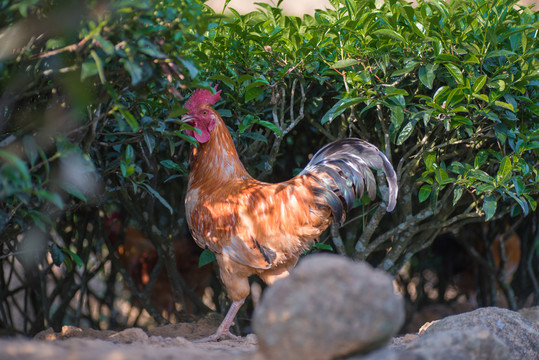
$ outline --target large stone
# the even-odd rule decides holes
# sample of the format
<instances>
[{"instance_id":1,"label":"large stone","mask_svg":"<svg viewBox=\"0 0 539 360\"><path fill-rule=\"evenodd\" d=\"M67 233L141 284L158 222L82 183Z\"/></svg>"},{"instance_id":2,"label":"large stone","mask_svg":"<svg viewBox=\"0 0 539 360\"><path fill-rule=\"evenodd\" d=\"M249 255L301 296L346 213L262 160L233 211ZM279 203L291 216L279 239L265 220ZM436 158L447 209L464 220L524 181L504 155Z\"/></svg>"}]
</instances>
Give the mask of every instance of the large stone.
<instances>
[{"instance_id":1,"label":"large stone","mask_svg":"<svg viewBox=\"0 0 539 360\"><path fill-rule=\"evenodd\" d=\"M539 359L539 327L532 322L526 320L516 312L505 309L493 307L480 308L471 312L461 314L447 317L434 323L427 328L420 338L440 332L452 330L461 332L469 328L475 329L480 328L487 330L505 344L509 350L509 355L506 359L535 360Z\"/></svg>"},{"instance_id":2,"label":"large stone","mask_svg":"<svg viewBox=\"0 0 539 360\"><path fill-rule=\"evenodd\" d=\"M449 330L437 332L422 336L407 347L406 351L420 356L426 360L503 360L512 359L508 346L500 339L486 328L478 326L469 328Z\"/></svg>"},{"instance_id":3,"label":"large stone","mask_svg":"<svg viewBox=\"0 0 539 360\"><path fill-rule=\"evenodd\" d=\"M337 358L351 354L368 352L387 343L401 327L404 321L404 305L402 297L394 293L391 277L382 271L374 269L366 263L357 263L341 256L325 254L307 256L291 273L287 278L278 281L264 293L260 305L256 308L253 318L253 328L259 339L260 350L269 359L303 359L320 360Z\"/></svg>"},{"instance_id":4,"label":"large stone","mask_svg":"<svg viewBox=\"0 0 539 360\"><path fill-rule=\"evenodd\" d=\"M520 309L518 312L521 316L529 322L531 322L538 326L539 326L539 306L533 306L535 307L531 307Z\"/></svg>"},{"instance_id":5,"label":"large stone","mask_svg":"<svg viewBox=\"0 0 539 360\"><path fill-rule=\"evenodd\" d=\"M372 352L365 356L356 356L346 360L506 360L511 359L509 348L497 337L490 332L487 328L481 327L474 327L461 330L449 330L437 332L419 337L403 347L399 345L396 348L394 343L390 347Z\"/></svg>"}]
</instances>

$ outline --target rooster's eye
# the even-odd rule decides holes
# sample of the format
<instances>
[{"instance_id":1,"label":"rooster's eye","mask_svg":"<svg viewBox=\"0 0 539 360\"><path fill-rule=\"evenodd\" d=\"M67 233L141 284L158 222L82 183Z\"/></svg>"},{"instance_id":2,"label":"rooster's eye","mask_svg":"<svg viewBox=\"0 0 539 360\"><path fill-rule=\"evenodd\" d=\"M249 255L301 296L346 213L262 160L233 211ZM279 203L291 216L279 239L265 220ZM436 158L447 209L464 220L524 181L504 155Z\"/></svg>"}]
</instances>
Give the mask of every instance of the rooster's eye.
<instances>
[{"instance_id":1,"label":"rooster's eye","mask_svg":"<svg viewBox=\"0 0 539 360\"><path fill-rule=\"evenodd\" d=\"M207 115L207 111L203 111L202 115L203 113L203 115Z\"/></svg>"}]
</instances>

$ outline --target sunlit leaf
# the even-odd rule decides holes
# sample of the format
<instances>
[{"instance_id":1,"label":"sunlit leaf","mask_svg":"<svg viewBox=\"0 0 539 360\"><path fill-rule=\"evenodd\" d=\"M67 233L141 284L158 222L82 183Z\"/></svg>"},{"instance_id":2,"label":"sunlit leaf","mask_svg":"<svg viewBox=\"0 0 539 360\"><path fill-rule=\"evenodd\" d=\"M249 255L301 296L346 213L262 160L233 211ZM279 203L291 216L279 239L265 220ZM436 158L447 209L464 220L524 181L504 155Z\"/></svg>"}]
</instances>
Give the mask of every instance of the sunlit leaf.
<instances>
[{"instance_id":1,"label":"sunlit leaf","mask_svg":"<svg viewBox=\"0 0 539 360\"><path fill-rule=\"evenodd\" d=\"M455 80L458 84L462 84L463 82L463 76L461 71L458 67L451 63L446 63L444 65Z\"/></svg>"},{"instance_id":2,"label":"sunlit leaf","mask_svg":"<svg viewBox=\"0 0 539 360\"><path fill-rule=\"evenodd\" d=\"M480 76L476 78L472 87L472 93L475 94L481 90L485 84L487 79L487 76L485 75L480 75Z\"/></svg>"},{"instance_id":3,"label":"sunlit leaf","mask_svg":"<svg viewBox=\"0 0 539 360\"><path fill-rule=\"evenodd\" d=\"M505 184L511 180L512 174L512 166L511 159L507 156L505 156L502 160L498 171L496 177L498 184Z\"/></svg>"},{"instance_id":4,"label":"sunlit leaf","mask_svg":"<svg viewBox=\"0 0 539 360\"><path fill-rule=\"evenodd\" d=\"M406 41L404 37L402 35L395 31L390 29L381 29L373 32L373 35L377 35L389 37L400 41L404 42Z\"/></svg>"},{"instance_id":5,"label":"sunlit leaf","mask_svg":"<svg viewBox=\"0 0 539 360\"><path fill-rule=\"evenodd\" d=\"M483 205L483 209L485 213L485 221L487 221L491 219L495 214L497 209L497 201L494 195L486 195L484 199Z\"/></svg>"},{"instance_id":6,"label":"sunlit leaf","mask_svg":"<svg viewBox=\"0 0 539 360\"><path fill-rule=\"evenodd\" d=\"M344 59L338 61L333 64L333 67L337 69L340 69L355 65L359 63L359 61L355 59Z\"/></svg>"}]
</instances>

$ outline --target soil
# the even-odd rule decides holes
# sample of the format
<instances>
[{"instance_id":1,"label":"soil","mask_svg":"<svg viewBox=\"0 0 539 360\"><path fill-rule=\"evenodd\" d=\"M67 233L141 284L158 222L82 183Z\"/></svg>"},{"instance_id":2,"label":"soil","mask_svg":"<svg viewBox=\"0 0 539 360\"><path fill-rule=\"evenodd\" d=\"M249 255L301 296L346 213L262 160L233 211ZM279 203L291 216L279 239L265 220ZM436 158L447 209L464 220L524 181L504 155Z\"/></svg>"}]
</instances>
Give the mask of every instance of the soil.
<instances>
[{"instance_id":1,"label":"soil","mask_svg":"<svg viewBox=\"0 0 539 360\"><path fill-rule=\"evenodd\" d=\"M36 335L33 339L23 338L0 338L0 359L59 360L63 359L76 360L93 360L97 359L106 360L166 359L197 360L214 359L230 360L257 359L257 339L255 335L250 335L234 340L227 340L219 342L202 342L196 341L214 333L221 319L209 316L194 323L180 323L158 327L145 331L139 328L129 328L121 331L85 329L69 326L64 326L61 332L55 332L50 328Z\"/></svg>"}]
</instances>

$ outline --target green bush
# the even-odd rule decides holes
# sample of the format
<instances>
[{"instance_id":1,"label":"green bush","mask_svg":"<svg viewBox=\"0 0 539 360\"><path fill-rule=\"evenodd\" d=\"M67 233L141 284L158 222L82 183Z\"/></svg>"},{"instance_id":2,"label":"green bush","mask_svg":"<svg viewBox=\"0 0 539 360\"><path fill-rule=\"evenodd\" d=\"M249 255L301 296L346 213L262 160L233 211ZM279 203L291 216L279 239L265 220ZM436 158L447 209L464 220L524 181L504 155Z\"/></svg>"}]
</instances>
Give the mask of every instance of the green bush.
<instances>
[{"instance_id":1,"label":"green bush","mask_svg":"<svg viewBox=\"0 0 539 360\"><path fill-rule=\"evenodd\" d=\"M264 176L271 172L276 160L286 169L304 164L305 156L323 143L344 136L356 136L369 140L382 148L397 168L400 186L399 205L389 224L382 224L383 209L365 199L357 211L364 221L345 226L343 240L334 231L332 239L338 251L358 259L365 259L378 250L391 249L380 264L386 270L396 272L414 253L428 246L438 234L473 220L481 221L499 218L508 213L514 216L536 210L538 185L537 154L539 143L538 107L537 14L510 1L485 1L419 2L417 8L399 1L388 1L381 5L374 1L333 1L336 10L320 11L302 18L283 16L279 9L263 5L260 11L242 15L235 13L211 26L207 36L191 54L199 60L204 77L221 83L226 92L222 115L230 122L246 160ZM300 132L287 136L295 126L310 127L311 136ZM288 146L280 147L284 138Z\"/></svg>"},{"instance_id":2,"label":"green bush","mask_svg":"<svg viewBox=\"0 0 539 360\"><path fill-rule=\"evenodd\" d=\"M162 255L158 268L165 266L176 281L182 282L174 267L170 243L182 227L188 147L195 141L182 133L177 121L183 111L183 99L194 88L220 84L224 99L216 106L230 128L245 166L257 178L276 182L292 176L322 144L338 138L354 135L378 145L398 170L400 192L397 209L389 215L379 201L360 199L342 229L332 228L321 240L341 254L368 261L395 274L418 252L428 247L439 234L456 230L471 222L495 221L507 215L520 220L536 210L539 186L538 164L539 134L538 13L510 1L461 0L420 2L414 7L402 1L332 1L334 8L301 18L284 16L280 9L261 4L258 12L222 16L193 0L93 3L81 7L64 1L2 3L0 61L1 110L0 117L0 228L3 263L14 271L17 262L23 263L35 317L26 319L35 327L17 331L34 332L45 326L80 321L80 308L71 319L66 314L77 291L87 291L87 281L98 273L113 278L117 270L126 277L125 269L105 266L116 262L106 238L104 217L114 206L137 224ZM55 281L58 291L43 299L51 269L64 263L68 270L63 281ZM537 263L537 241L532 233L525 241L532 262ZM184 284L175 291L176 300L192 295ZM535 269L525 273L534 285L535 297L539 299ZM0 320L6 328L14 327L5 311L0 311ZM107 298L95 295L102 306L114 307ZM58 308L49 308L61 295L66 299ZM5 266L2 287L10 288ZM143 306L159 319L147 300ZM381 180L381 194L388 192ZM0 301L14 295L6 293Z\"/></svg>"}]
</instances>

